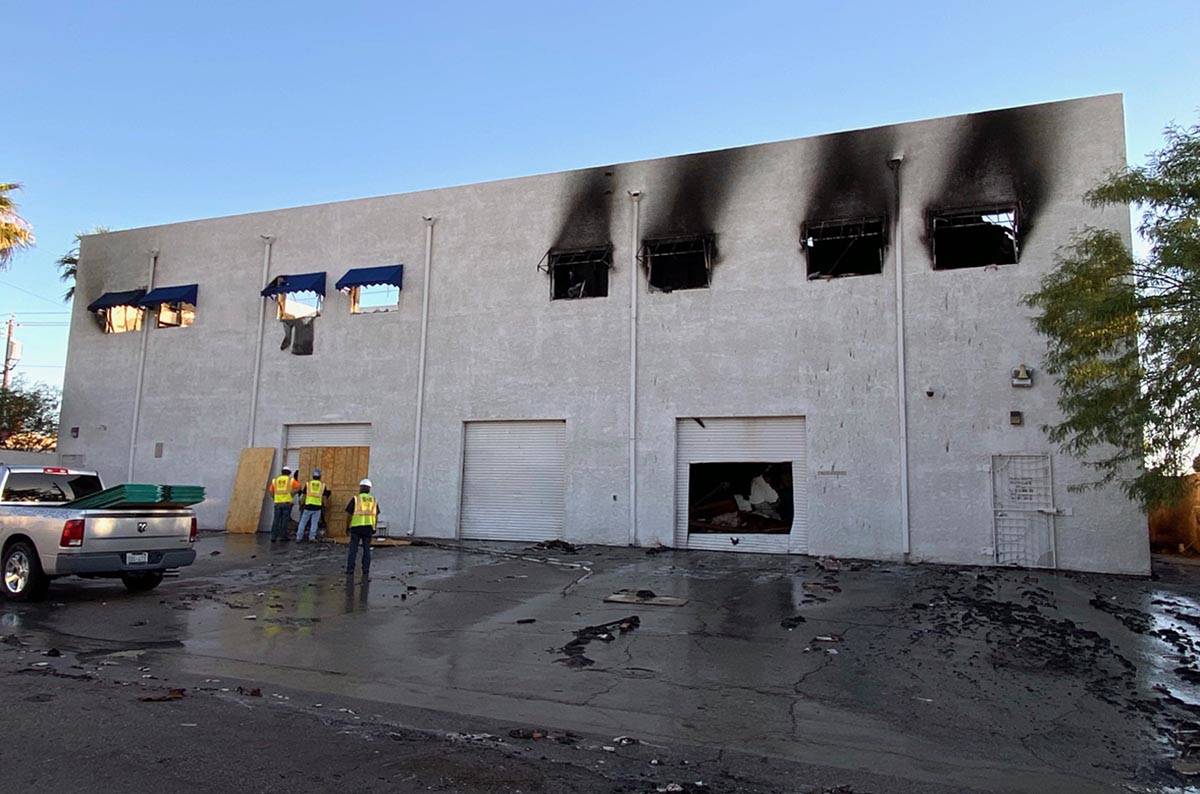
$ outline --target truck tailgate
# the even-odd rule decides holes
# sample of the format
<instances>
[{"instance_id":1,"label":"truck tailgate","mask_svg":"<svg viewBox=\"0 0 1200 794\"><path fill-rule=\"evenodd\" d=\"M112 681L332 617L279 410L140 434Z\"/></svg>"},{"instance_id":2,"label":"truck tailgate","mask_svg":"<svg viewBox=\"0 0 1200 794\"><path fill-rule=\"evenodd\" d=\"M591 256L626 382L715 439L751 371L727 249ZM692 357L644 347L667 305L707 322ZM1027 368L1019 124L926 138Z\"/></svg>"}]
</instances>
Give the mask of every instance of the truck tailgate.
<instances>
[{"instance_id":1,"label":"truck tailgate","mask_svg":"<svg viewBox=\"0 0 1200 794\"><path fill-rule=\"evenodd\" d=\"M188 545L192 519L192 511L84 511L85 533L81 551L86 552L117 552L153 549L167 549Z\"/></svg>"}]
</instances>

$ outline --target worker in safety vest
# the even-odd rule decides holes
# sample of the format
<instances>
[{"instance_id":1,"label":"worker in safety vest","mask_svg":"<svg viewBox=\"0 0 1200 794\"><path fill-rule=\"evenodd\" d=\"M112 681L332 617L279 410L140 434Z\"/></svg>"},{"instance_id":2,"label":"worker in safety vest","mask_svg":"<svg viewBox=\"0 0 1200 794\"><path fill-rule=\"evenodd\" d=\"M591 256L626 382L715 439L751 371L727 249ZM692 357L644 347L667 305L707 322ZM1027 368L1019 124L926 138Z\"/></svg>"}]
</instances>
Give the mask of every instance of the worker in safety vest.
<instances>
[{"instance_id":1,"label":"worker in safety vest","mask_svg":"<svg viewBox=\"0 0 1200 794\"><path fill-rule=\"evenodd\" d=\"M324 504L328 500L329 492L327 487L321 480L321 472L320 468L314 468L310 479L300 491L301 510L296 541L301 542L305 534L306 522L309 529L308 534L310 542L316 542L318 534L319 524Z\"/></svg>"},{"instance_id":2,"label":"worker in safety vest","mask_svg":"<svg viewBox=\"0 0 1200 794\"><path fill-rule=\"evenodd\" d=\"M346 576L353 576L355 561L360 543L362 547L362 574L364 580L369 578L371 555L371 540L376 524L379 507L375 497L371 494L372 482L368 479L360 480L360 491L348 504L345 511L350 515L349 526L349 548L346 569Z\"/></svg>"},{"instance_id":3,"label":"worker in safety vest","mask_svg":"<svg viewBox=\"0 0 1200 794\"><path fill-rule=\"evenodd\" d=\"M300 484L292 475L290 467L284 467L280 475L274 478L267 489L272 495L274 507L274 512L271 533L271 541L288 541L288 525L291 515L293 496L300 488Z\"/></svg>"}]
</instances>

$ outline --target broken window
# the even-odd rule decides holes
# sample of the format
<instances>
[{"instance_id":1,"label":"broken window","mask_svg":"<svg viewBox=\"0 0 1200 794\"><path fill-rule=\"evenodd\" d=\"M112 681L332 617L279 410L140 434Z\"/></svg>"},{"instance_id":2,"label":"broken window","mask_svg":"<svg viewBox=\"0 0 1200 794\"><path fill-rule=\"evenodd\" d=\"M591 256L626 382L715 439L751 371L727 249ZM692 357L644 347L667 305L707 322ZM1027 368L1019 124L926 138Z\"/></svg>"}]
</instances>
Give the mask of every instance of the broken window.
<instances>
[{"instance_id":1,"label":"broken window","mask_svg":"<svg viewBox=\"0 0 1200 794\"><path fill-rule=\"evenodd\" d=\"M552 300L577 299L607 296L609 271L612 266L612 245L599 248L560 250L551 250L546 257L546 268L551 276L551 296Z\"/></svg>"},{"instance_id":2,"label":"broken window","mask_svg":"<svg viewBox=\"0 0 1200 794\"><path fill-rule=\"evenodd\" d=\"M312 355L314 342L314 326L315 316L295 318L287 318L282 320L285 335L279 349L286 351L290 349L293 355L304 356Z\"/></svg>"},{"instance_id":3,"label":"broken window","mask_svg":"<svg viewBox=\"0 0 1200 794\"><path fill-rule=\"evenodd\" d=\"M321 296L315 293L305 292L301 293L281 293L276 295L277 309L277 317L281 320L288 320L317 317L320 313L321 305Z\"/></svg>"},{"instance_id":4,"label":"broken window","mask_svg":"<svg viewBox=\"0 0 1200 794\"><path fill-rule=\"evenodd\" d=\"M693 533L787 534L791 531L794 514L792 464L788 462L745 462L693 463L689 465L688 532Z\"/></svg>"},{"instance_id":5,"label":"broken window","mask_svg":"<svg viewBox=\"0 0 1200 794\"><path fill-rule=\"evenodd\" d=\"M825 279L882 273L883 257L885 245L884 222L880 217L862 219L822 221L805 223L802 232L802 243L807 255L807 279Z\"/></svg>"},{"instance_id":6,"label":"broken window","mask_svg":"<svg viewBox=\"0 0 1200 794\"><path fill-rule=\"evenodd\" d=\"M933 268L939 270L983 267L1017 263L1019 257L1018 242L1019 233L1017 208L1011 205L960 210L935 211L932 215Z\"/></svg>"},{"instance_id":7,"label":"broken window","mask_svg":"<svg viewBox=\"0 0 1200 794\"><path fill-rule=\"evenodd\" d=\"M118 305L98 310L94 313L98 324L103 332L107 334L114 334L140 330L143 322L143 308L132 306Z\"/></svg>"},{"instance_id":8,"label":"broken window","mask_svg":"<svg viewBox=\"0 0 1200 794\"><path fill-rule=\"evenodd\" d=\"M711 234L645 240L643 247L643 262L648 272L648 279L650 288L666 292L682 289L708 288L710 284L712 263L715 258L715 236Z\"/></svg>"},{"instance_id":9,"label":"broken window","mask_svg":"<svg viewBox=\"0 0 1200 794\"><path fill-rule=\"evenodd\" d=\"M191 304L184 302L164 302L158 306L157 323L157 328L188 327L193 324L195 316L195 307Z\"/></svg>"},{"instance_id":10,"label":"broken window","mask_svg":"<svg viewBox=\"0 0 1200 794\"><path fill-rule=\"evenodd\" d=\"M398 308L400 299L400 287L388 284L357 286L350 288L351 312L355 314L364 314L391 311Z\"/></svg>"}]
</instances>

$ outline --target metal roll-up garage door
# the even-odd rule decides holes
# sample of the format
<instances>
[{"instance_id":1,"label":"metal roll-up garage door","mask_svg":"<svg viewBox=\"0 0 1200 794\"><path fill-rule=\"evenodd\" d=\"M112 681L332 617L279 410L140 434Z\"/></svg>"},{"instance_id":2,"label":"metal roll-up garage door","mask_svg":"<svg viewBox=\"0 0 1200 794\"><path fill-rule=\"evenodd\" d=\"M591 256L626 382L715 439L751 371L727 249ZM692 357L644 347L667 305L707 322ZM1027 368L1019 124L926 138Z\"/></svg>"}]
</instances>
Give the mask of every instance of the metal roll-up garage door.
<instances>
[{"instance_id":1,"label":"metal roll-up garage door","mask_svg":"<svg viewBox=\"0 0 1200 794\"><path fill-rule=\"evenodd\" d=\"M286 426L286 437L285 448L292 449L307 447L338 447L371 446L371 423L331 423L329 424L290 424Z\"/></svg>"},{"instance_id":2,"label":"metal roll-up garage door","mask_svg":"<svg viewBox=\"0 0 1200 794\"><path fill-rule=\"evenodd\" d=\"M689 418L677 420L676 524L675 541L678 548L777 553L808 553L807 509L807 463L805 418L797 417L751 417ZM691 466L696 463L740 463L746 462L791 462L792 518L790 532L786 534L753 534L732 530L727 533L689 533L689 495Z\"/></svg>"},{"instance_id":3,"label":"metal roll-up garage door","mask_svg":"<svg viewBox=\"0 0 1200 794\"><path fill-rule=\"evenodd\" d=\"M540 541L563 537L565 525L565 454L566 422L553 421L482 421L465 423L461 520L461 536L465 539Z\"/></svg>"}]
</instances>

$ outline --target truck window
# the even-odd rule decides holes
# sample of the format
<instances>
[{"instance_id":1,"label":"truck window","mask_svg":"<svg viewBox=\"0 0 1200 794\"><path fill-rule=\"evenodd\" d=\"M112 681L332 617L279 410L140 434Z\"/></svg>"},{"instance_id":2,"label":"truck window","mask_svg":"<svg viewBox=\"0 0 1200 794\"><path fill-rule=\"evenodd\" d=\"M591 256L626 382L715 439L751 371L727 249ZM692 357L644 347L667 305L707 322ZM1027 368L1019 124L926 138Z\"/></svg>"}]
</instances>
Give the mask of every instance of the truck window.
<instances>
[{"instance_id":1,"label":"truck window","mask_svg":"<svg viewBox=\"0 0 1200 794\"><path fill-rule=\"evenodd\" d=\"M0 501L9 502L67 502L102 490L99 478L95 475L71 474L54 474L39 472L11 472L8 477Z\"/></svg>"}]
</instances>

